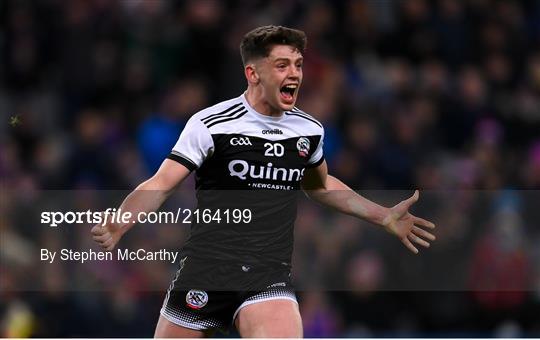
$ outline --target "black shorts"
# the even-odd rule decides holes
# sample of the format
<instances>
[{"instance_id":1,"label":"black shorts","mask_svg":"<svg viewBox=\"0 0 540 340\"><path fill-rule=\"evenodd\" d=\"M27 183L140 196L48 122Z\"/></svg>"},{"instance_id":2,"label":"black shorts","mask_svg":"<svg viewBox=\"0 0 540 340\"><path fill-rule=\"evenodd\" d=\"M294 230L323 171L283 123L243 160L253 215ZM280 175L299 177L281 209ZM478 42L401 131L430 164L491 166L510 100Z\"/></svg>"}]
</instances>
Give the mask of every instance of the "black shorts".
<instances>
[{"instance_id":1,"label":"black shorts","mask_svg":"<svg viewBox=\"0 0 540 340\"><path fill-rule=\"evenodd\" d=\"M260 266L203 261L184 257L176 274L167 292L161 311L161 315L174 324L184 327L197 330L219 329L226 330L232 325L239 311L244 307L251 304L264 301L280 299L286 299L297 302L295 294L290 279L290 269L289 265L267 266Z\"/></svg>"}]
</instances>

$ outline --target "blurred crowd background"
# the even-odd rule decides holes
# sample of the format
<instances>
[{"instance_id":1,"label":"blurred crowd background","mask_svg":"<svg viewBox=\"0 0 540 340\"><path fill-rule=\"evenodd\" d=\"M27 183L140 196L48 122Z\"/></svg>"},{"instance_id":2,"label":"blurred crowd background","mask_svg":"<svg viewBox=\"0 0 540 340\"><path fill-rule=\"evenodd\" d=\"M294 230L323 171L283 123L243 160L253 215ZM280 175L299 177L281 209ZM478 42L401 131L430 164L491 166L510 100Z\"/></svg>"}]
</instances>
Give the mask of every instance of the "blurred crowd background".
<instances>
[{"instance_id":1,"label":"blurred crowd background","mask_svg":"<svg viewBox=\"0 0 540 340\"><path fill-rule=\"evenodd\" d=\"M295 270L306 337L372 336L527 336L540 334L540 146L540 5L539 1L455 0L240 1L92 0L0 1L0 161L1 189L0 334L4 336L151 337L166 287L174 272L174 266L148 264L120 270L113 265L80 270L57 265L36 267L31 256L44 246L61 248L70 245L93 247L83 227L59 238L34 219L35 201L54 190L71 190L72 204L92 209L98 190L129 190L151 175L169 153L188 118L198 110L242 93L246 87L238 49L244 33L259 25L276 24L303 29L309 37L298 107L319 119L326 126L325 153L331 173L358 190L389 205L411 194L400 190L422 189L426 193L417 212L439 224L437 244L420 258L405 256L401 244L377 229L302 202L296 232ZM132 247L143 246L149 237L155 246L175 249L186 236L186 228L170 225L155 229L143 227L125 242ZM426 273L448 281L448 287L436 283L422 285ZM39 283L40 290L23 290L25 280ZM78 289L93 280L107 289ZM341 285L324 283L329 276ZM410 287L395 282L413 282Z\"/></svg>"}]
</instances>

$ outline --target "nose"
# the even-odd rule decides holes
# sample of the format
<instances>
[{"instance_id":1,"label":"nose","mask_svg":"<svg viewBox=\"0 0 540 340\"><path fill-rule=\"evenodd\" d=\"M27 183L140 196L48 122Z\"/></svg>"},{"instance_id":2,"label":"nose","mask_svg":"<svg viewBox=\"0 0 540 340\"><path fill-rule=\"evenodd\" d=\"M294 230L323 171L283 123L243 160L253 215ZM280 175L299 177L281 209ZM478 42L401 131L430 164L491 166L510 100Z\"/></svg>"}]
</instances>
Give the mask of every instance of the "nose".
<instances>
[{"instance_id":1,"label":"nose","mask_svg":"<svg viewBox=\"0 0 540 340\"><path fill-rule=\"evenodd\" d=\"M295 80L299 79L301 71L294 65L290 65L292 66L289 69L289 78L294 78Z\"/></svg>"}]
</instances>

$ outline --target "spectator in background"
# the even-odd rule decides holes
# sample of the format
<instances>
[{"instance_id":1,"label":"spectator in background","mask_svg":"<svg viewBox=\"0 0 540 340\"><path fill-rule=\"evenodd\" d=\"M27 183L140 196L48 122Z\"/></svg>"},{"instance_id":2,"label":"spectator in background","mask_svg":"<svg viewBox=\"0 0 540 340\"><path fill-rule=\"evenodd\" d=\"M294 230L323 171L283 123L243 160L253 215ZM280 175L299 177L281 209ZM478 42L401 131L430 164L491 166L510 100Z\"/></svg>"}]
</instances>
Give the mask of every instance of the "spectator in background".
<instances>
[{"instance_id":1,"label":"spectator in background","mask_svg":"<svg viewBox=\"0 0 540 340\"><path fill-rule=\"evenodd\" d=\"M161 103L161 111L151 114L141 123L140 128L137 134L138 146L143 159L147 174L154 173L165 159L176 142L178 135L191 115L208 105L208 95L205 89L205 85L199 80L193 79L187 79L169 88Z\"/></svg>"},{"instance_id":2,"label":"spectator in background","mask_svg":"<svg viewBox=\"0 0 540 340\"><path fill-rule=\"evenodd\" d=\"M524 305L530 285L531 274L530 263L526 249L523 221L520 213L521 207L520 197L515 194L503 192L495 199L492 218L488 222L485 234L480 238L475 246L469 277L469 286L479 317L477 323L481 329L493 329L502 322L514 319Z\"/></svg>"}]
</instances>

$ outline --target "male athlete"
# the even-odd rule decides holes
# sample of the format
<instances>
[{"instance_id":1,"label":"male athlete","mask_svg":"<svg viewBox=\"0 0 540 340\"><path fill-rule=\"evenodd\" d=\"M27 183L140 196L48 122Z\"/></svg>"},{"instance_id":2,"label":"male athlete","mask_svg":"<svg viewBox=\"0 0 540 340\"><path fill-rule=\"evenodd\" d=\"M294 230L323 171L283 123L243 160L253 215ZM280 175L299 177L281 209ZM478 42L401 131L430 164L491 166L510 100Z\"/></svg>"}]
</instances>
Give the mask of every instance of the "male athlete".
<instances>
[{"instance_id":1,"label":"male athlete","mask_svg":"<svg viewBox=\"0 0 540 340\"><path fill-rule=\"evenodd\" d=\"M377 224L398 238L411 252L418 253L415 243L428 248L435 236L421 228L435 228L434 224L409 213L409 207L418 200L419 192L391 208L381 206L357 194L336 178L328 175L322 149L324 132L322 125L311 116L295 107L302 79L302 67L306 38L302 31L278 26L264 26L247 33L240 46L248 86L247 91L238 97L200 111L191 117L171 153L154 176L141 184L123 202L121 209L133 213L155 211L192 171L196 172L197 208L221 213L222 222L192 220L191 235L182 250L180 266L165 298L155 333L155 337L202 337L214 330L234 325L242 337L299 337L303 335L301 318L290 278L290 268L297 194L300 188L312 199L339 211ZM110 223L104 226L98 225L92 229L93 238L105 249L112 250L132 224L121 225ZM239 223L224 220L226 210L249 209L252 218Z\"/></svg>"}]
</instances>

